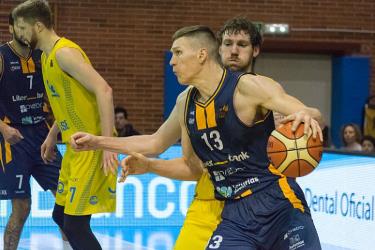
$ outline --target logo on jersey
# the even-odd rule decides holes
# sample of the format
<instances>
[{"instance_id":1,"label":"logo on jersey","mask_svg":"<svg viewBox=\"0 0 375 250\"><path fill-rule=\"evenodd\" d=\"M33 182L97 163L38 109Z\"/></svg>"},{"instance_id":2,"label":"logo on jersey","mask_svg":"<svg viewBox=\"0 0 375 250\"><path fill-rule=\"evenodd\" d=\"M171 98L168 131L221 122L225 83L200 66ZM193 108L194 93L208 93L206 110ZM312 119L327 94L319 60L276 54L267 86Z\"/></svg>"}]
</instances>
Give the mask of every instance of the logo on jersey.
<instances>
[{"instance_id":1,"label":"logo on jersey","mask_svg":"<svg viewBox=\"0 0 375 250\"><path fill-rule=\"evenodd\" d=\"M195 115L195 111L190 111L189 116L190 116L188 120L188 124L191 125L193 125L195 121L195 117L194 119Z\"/></svg>"},{"instance_id":2,"label":"logo on jersey","mask_svg":"<svg viewBox=\"0 0 375 250\"><path fill-rule=\"evenodd\" d=\"M50 90L52 98L53 97L60 97L56 90L55 91L55 87L51 84L48 82L48 79L47 81L47 85L49 90Z\"/></svg>"},{"instance_id":3,"label":"logo on jersey","mask_svg":"<svg viewBox=\"0 0 375 250\"><path fill-rule=\"evenodd\" d=\"M12 61L14 62L10 62L10 71L12 71L12 72L17 70L21 70L21 66L20 66L18 61Z\"/></svg>"},{"instance_id":4,"label":"logo on jersey","mask_svg":"<svg viewBox=\"0 0 375 250\"><path fill-rule=\"evenodd\" d=\"M13 72L17 70L21 70L21 66L11 66L10 68L10 72L11 71Z\"/></svg>"},{"instance_id":5,"label":"logo on jersey","mask_svg":"<svg viewBox=\"0 0 375 250\"><path fill-rule=\"evenodd\" d=\"M7 194L7 190L0 190L0 195L6 196Z\"/></svg>"},{"instance_id":6,"label":"logo on jersey","mask_svg":"<svg viewBox=\"0 0 375 250\"><path fill-rule=\"evenodd\" d=\"M232 162L236 161L239 162L243 161L250 158L250 155L249 157L248 152L241 152L240 154L236 155L228 155L228 160Z\"/></svg>"},{"instance_id":7,"label":"logo on jersey","mask_svg":"<svg viewBox=\"0 0 375 250\"><path fill-rule=\"evenodd\" d=\"M33 118L30 116L25 116L27 117L23 117L21 121L22 124L27 125L33 124Z\"/></svg>"},{"instance_id":8,"label":"logo on jersey","mask_svg":"<svg viewBox=\"0 0 375 250\"><path fill-rule=\"evenodd\" d=\"M40 109L41 109L43 104L41 103L36 103L32 104L20 105L20 111L21 113L25 113L29 111L29 110Z\"/></svg>"},{"instance_id":9,"label":"logo on jersey","mask_svg":"<svg viewBox=\"0 0 375 250\"><path fill-rule=\"evenodd\" d=\"M229 106L226 104L221 107L219 109L218 117L222 119L223 118L224 118L229 109Z\"/></svg>"},{"instance_id":10,"label":"logo on jersey","mask_svg":"<svg viewBox=\"0 0 375 250\"><path fill-rule=\"evenodd\" d=\"M59 125L60 129L62 132L68 130L69 128L68 124L66 120L62 120L64 121L59 122Z\"/></svg>"}]
</instances>

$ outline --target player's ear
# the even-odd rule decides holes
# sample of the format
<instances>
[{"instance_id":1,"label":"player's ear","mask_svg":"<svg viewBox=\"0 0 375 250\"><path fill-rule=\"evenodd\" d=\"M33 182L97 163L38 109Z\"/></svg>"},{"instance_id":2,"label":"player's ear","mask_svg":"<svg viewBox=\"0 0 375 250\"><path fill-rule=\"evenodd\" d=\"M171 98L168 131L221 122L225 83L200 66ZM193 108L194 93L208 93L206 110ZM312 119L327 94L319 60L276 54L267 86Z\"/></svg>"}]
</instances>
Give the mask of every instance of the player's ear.
<instances>
[{"instance_id":1,"label":"player's ear","mask_svg":"<svg viewBox=\"0 0 375 250\"><path fill-rule=\"evenodd\" d=\"M12 36L14 32L14 27L11 25L9 25L9 32Z\"/></svg>"},{"instance_id":2,"label":"player's ear","mask_svg":"<svg viewBox=\"0 0 375 250\"><path fill-rule=\"evenodd\" d=\"M198 55L198 59L201 64L205 62L208 56L208 50L205 48L201 48L200 50L199 48Z\"/></svg>"},{"instance_id":3,"label":"player's ear","mask_svg":"<svg viewBox=\"0 0 375 250\"><path fill-rule=\"evenodd\" d=\"M39 33L45 29L46 28L44 24L41 22L38 21L36 22L34 27L35 27L37 32Z\"/></svg>"},{"instance_id":4,"label":"player's ear","mask_svg":"<svg viewBox=\"0 0 375 250\"><path fill-rule=\"evenodd\" d=\"M259 46L255 46L254 48L253 46L253 57L255 58L259 55L260 51L260 50Z\"/></svg>"}]
</instances>

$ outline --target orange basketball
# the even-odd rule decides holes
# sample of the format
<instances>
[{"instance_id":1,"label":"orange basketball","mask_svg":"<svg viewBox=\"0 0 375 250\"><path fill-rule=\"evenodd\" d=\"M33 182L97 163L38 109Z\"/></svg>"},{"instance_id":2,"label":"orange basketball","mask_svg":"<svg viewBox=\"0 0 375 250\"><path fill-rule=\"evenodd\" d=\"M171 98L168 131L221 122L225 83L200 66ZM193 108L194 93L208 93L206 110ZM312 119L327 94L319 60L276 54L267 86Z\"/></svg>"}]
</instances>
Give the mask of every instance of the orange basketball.
<instances>
[{"instance_id":1,"label":"orange basketball","mask_svg":"<svg viewBox=\"0 0 375 250\"><path fill-rule=\"evenodd\" d=\"M283 174L289 177L298 177L306 175L313 171L318 165L321 159L323 150L322 143L319 138L313 139L312 135L304 135L304 124L300 124L296 131L292 132L291 128L292 126L292 122L288 122L273 131L270 136L268 141L267 148L268 157L275 168L279 170Z\"/></svg>"}]
</instances>

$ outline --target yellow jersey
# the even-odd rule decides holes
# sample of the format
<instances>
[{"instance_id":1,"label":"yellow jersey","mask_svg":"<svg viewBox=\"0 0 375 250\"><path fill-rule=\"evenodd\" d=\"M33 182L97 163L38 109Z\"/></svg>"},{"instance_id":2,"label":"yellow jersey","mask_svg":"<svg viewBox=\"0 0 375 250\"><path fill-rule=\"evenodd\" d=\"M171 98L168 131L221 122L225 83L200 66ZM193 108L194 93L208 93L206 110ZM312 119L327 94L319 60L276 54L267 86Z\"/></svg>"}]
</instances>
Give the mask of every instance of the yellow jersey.
<instances>
[{"instance_id":1,"label":"yellow jersey","mask_svg":"<svg viewBox=\"0 0 375 250\"><path fill-rule=\"evenodd\" d=\"M88 132L99 136L101 132L100 120L96 98L96 96L88 90L79 82L61 69L56 59L56 51L65 47L77 49L82 55L87 63L91 64L90 60L82 49L75 43L65 38L62 38L56 42L56 44L48 56L43 51L41 59L43 78L46 91L57 123L62 135L62 142L68 142L72 134L78 131Z\"/></svg>"}]
</instances>

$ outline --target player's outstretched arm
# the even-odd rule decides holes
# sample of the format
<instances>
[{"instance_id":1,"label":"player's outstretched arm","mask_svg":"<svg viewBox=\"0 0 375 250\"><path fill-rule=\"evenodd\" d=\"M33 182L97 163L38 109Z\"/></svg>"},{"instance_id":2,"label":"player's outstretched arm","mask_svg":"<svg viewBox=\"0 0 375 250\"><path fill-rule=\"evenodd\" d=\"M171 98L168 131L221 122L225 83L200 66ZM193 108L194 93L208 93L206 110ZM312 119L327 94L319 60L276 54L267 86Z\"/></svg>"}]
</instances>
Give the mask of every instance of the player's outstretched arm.
<instances>
[{"instance_id":1,"label":"player's outstretched arm","mask_svg":"<svg viewBox=\"0 0 375 250\"><path fill-rule=\"evenodd\" d=\"M148 158L143 155L139 153L132 152L121 162L122 170L121 179L120 177L119 182L123 182L128 175L135 175L147 173L151 172L156 174L162 176L174 179L190 181L198 180L202 173L202 171L197 171L197 169L190 166L186 158L179 158L167 160Z\"/></svg>"},{"instance_id":2,"label":"player's outstretched arm","mask_svg":"<svg viewBox=\"0 0 375 250\"><path fill-rule=\"evenodd\" d=\"M78 49L65 47L56 51L56 58L59 65L63 71L64 71L81 83L86 89L95 94L100 115L102 135L110 137L113 133L114 123L114 111L113 104L112 89L96 70L90 64L85 61L83 56ZM106 175L110 169L111 173L115 173L117 168L117 157L115 153L104 151L103 156L103 170Z\"/></svg>"},{"instance_id":3,"label":"player's outstretched arm","mask_svg":"<svg viewBox=\"0 0 375 250\"><path fill-rule=\"evenodd\" d=\"M276 111L286 116L286 118L281 122L293 121L292 129L294 132L302 121L305 125L305 135L311 130L315 139L318 135L322 141L323 139L321 128L319 124L323 124L322 115L318 109L305 106L303 103L294 97L287 94L281 86L280 84L267 77L262 76L244 75L239 82L239 96L243 98L251 98L255 105L259 105L270 110Z\"/></svg>"},{"instance_id":4,"label":"player's outstretched arm","mask_svg":"<svg viewBox=\"0 0 375 250\"><path fill-rule=\"evenodd\" d=\"M77 151L101 149L107 150L120 153L128 154L131 152L138 152L147 155L157 155L165 151L169 147L178 141L181 135L181 131L176 112L176 108L174 108L168 118L154 134L148 135L139 135L127 137L113 137L97 136L82 132L79 132L72 135L71 140L71 147Z\"/></svg>"}]
</instances>

